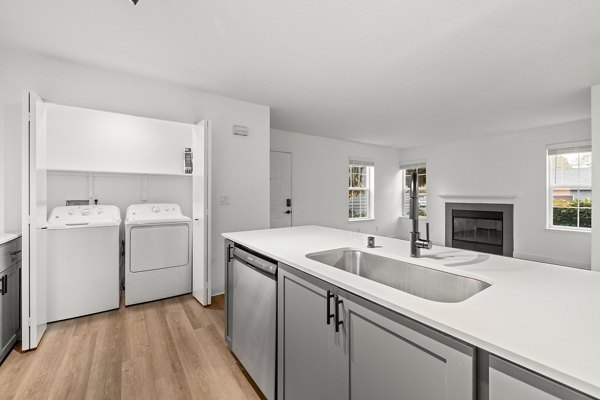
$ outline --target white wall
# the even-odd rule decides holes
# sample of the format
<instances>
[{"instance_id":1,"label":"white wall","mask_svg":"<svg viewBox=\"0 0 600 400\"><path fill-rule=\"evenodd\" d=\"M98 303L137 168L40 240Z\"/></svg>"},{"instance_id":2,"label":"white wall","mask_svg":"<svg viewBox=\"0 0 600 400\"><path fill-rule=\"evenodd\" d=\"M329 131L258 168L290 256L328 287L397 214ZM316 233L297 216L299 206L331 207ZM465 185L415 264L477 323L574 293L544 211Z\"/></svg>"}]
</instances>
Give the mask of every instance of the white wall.
<instances>
[{"instance_id":1,"label":"white wall","mask_svg":"<svg viewBox=\"0 0 600 400\"><path fill-rule=\"evenodd\" d=\"M600 158L600 85L596 85L591 88L591 118L592 152L593 156ZM592 269L596 271L600 271L600 223L596 223L592 222ZM600 162L592 162L592 188L600 188ZM592 203L592 216L600 216L600 202L596 200L596 201Z\"/></svg>"},{"instance_id":2,"label":"white wall","mask_svg":"<svg viewBox=\"0 0 600 400\"><path fill-rule=\"evenodd\" d=\"M2 111L0 121L3 136L14 138L19 136L18 128L7 128L5 120L11 120L17 115L22 90L27 89L35 91L47 100L55 103L183 122L195 123L203 119L211 120L213 124L213 236L213 294L223 291L223 245L221 232L265 228L269 226L269 168L270 112L268 107L205 93L195 90L137 76L6 50L0 50L0 103ZM5 180L4 192L20 191L20 179L17 173L19 160L16 156L9 160L3 157L6 172L10 169L11 181ZM248 126L250 133L248 137L233 136L230 131L235 123ZM5 205L5 216L18 215L17 204ZM220 193L229 195L231 205L219 206L217 200ZM5 217L6 230L20 230L18 219L9 225ZM17 148L20 143L12 143Z\"/></svg>"},{"instance_id":3,"label":"white wall","mask_svg":"<svg viewBox=\"0 0 600 400\"><path fill-rule=\"evenodd\" d=\"M20 232L21 228L21 218L20 214L21 200L20 182L21 178L20 164L21 160L20 141L21 119L21 109L20 104L5 104L0 107L0 176L0 219L0 232ZM0 90L0 97L4 94ZM19 166L17 169L13 166Z\"/></svg>"},{"instance_id":4,"label":"white wall","mask_svg":"<svg viewBox=\"0 0 600 400\"><path fill-rule=\"evenodd\" d=\"M64 206L66 200L87 200L90 196L99 200L99 204L105 204L116 205L121 210L121 218L124 222L127 207L132 204L138 204L143 202L152 203L176 203L180 205L184 215L192 217L192 178L184 176L170 176L150 175L93 173L90 180L87 172L74 172L48 171L48 190L47 195L48 213L55 207Z\"/></svg>"},{"instance_id":5,"label":"white wall","mask_svg":"<svg viewBox=\"0 0 600 400\"><path fill-rule=\"evenodd\" d=\"M515 257L585 268L590 268L591 258L590 252L591 242L591 233L557 231L546 229L546 146L550 144L586 140L590 140L590 120L495 136L400 150L400 162L427 159L428 201L428 215L433 243L443 244L445 240L445 200L439 195L477 195L481 196L518 195L514 202L514 253ZM399 236L408 238L409 220L402 220ZM459 200L447 200L451 202L462 202Z\"/></svg>"},{"instance_id":6,"label":"white wall","mask_svg":"<svg viewBox=\"0 0 600 400\"><path fill-rule=\"evenodd\" d=\"M5 159L7 155L6 146L5 133L0 136L0 232L5 232L5 217L4 213L5 207L5 163L6 165ZM4 127L1 128L4 129Z\"/></svg>"},{"instance_id":7,"label":"white wall","mask_svg":"<svg viewBox=\"0 0 600 400\"><path fill-rule=\"evenodd\" d=\"M292 220L293 225L315 224L337 228L391 236L396 235L398 220L401 211L401 190L398 161L398 150L387 148L276 130L271 130L271 150L288 151L292 153L292 191L293 209ZM375 160L375 221L348 222L348 195L347 191L348 173L348 161L351 156Z\"/></svg>"}]
</instances>

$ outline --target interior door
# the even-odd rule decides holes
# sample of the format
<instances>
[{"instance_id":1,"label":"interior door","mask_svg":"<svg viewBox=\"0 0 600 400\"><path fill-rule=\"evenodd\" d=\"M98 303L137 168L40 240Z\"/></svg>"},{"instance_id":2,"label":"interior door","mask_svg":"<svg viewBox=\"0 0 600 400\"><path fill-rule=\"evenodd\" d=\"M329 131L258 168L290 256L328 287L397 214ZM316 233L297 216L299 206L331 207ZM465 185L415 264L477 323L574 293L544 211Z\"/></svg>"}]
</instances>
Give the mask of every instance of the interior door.
<instances>
[{"instance_id":1,"label":"interior door","mask_svg":"<svg viewBox=\"0 0 600 400\"><path fill-rule=\"evenodd\" d=\"M33 349L37 347L47 327L47 294L46 243L47 199L46 136L46 110L40 96L33 92L24 92L22 103L22 144L23 148L22 167L22 236L22 249L22 346L23 350Z\"/></svg>"},{"instance_id":2,"label":"interior door","mask_svg":"<svg viewBox=\"0 0 600 400\"><path fill-rule=\"evenodd\" d=\"M193 296L204 306L211 304L211 254L210 250L211 246L210 192L211 194L210 169L211 162L210 153L211 146L210 137L210 121L202 121L196 125L193 136L193 230L192 290Z\"/></svg>"},{"instance_id":3,"label":"interior door","mask_svg":"<svg viewBox=\"0 0 600 400\"><path fill-rule=\"evenodd\" d=\"M270 151L270 228L292 227L292 190L291 186L292 158L292 154L288 152Z\"/></svg>"}]
</instances>

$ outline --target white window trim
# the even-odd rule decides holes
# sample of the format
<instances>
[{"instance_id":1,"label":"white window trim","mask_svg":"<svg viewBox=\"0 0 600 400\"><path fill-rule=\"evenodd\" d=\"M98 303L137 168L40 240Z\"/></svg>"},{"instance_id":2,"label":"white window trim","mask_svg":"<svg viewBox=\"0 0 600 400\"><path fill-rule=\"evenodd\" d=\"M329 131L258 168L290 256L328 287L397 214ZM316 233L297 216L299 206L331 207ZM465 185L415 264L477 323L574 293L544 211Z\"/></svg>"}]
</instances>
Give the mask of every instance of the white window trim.
<instances>
[{"instance_id":1,"label":"white window trim","mask_svg":"<svg viewBox=\"0 0 600 400\"><path fill-rule=\"evenodd\" d=\"M368 190L368 200L369 208L367 217L353 218L348 218L348 222L352 222L371 221L375 220L375 209L374 205L375 201L374 190L375 183L374 174L375 165L373 161L359 161L359 159L351 157L348 165L363 166L368 167L367 171L368 173L368 189L360 188L355 188L347 187L347 190Z\"/></svg>"},{"instance_id":2,"label":"white window trim","mask_svg":"<svg viewBox=\"0 0 600 400\"><path fill-rule=\"evenodd\" d=\"M402 176L401 184L402 186L402 191L401 195L402 197L401 214L398 218L408 219L409 216L407 212L406 215L404 211L406 207L405 201L406 201L404 192L405 188L405 170L410 169L427 168L426 160L419 160L421 161L403 162L400 163L400 172ZM428 221L428 207L425 207L427 214L426 216L419 216L420 220ZM425 176L428 176L428 173L426 172ZM429 198L429 192L428 195Z\"/></svg>"},{"instance_id":3,"label":"white window trim","mask_svg":"<svg viewBox=\"0 0 600 400\"><path fill-rule=\"evenodd\" d=\"M587 147L592 145L592 141L579 141L575 142L570 142L548 145L545 152L546 172L546 225L545 229L551 231L555 231L577 233L591 233L591 228L581 227L562 226L553 224L553 190L554 186L551 185L550 177L551 175L550 165L549 161L550 151L559 149L579 147ZM579 189L583 189L587 188L591 190L592 186L582 185L576 187ZM592 213L592 225L594 217ZM592 155L592 164L593 162L593 153Z\"/></svg>"}]
</instances>

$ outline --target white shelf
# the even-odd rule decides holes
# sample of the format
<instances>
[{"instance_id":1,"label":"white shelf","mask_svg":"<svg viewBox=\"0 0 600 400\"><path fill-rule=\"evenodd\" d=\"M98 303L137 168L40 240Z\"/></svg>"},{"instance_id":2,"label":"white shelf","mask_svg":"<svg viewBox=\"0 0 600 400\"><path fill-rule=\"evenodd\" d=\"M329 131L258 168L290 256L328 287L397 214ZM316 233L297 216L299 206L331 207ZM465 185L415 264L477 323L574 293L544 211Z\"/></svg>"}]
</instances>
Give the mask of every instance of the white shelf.
<instances>
[{"instance_id":1,"label":"white shelf","mask_svg":"<svg viewBox=\"0 0 600 400\"><path fill-rule=\"evenodd\" d=\"M110 171L88 170L80 170L58 169L48 169L48 173L72 173L85 174L90 173L95 174L118 175L146 175L161 176L184 177L192 177L194 174L176 173L152 172L126 171Z\"/></svg>"}]
</instances>

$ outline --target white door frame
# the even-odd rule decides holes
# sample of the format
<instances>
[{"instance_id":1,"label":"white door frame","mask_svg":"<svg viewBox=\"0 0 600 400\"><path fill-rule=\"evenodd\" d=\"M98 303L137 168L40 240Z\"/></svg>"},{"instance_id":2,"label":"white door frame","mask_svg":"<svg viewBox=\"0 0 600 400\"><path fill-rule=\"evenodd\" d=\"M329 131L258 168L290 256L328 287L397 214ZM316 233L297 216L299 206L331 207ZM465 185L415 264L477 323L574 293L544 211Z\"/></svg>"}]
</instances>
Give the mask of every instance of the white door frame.
<instances>
[{"instance_id":1,"label":"white door frame","mask_svg":"<svg viewBox=\"0 0 600 400\"><path fill-rule=\"evenodd\" d=\"M204 306L211 305L211 283L212 279L211 268L211 164L211 121L200 121L194 129L193 144L194 169L193 174L193 225L192 292L193 296Z\"/></svg>"}]
</instances>

